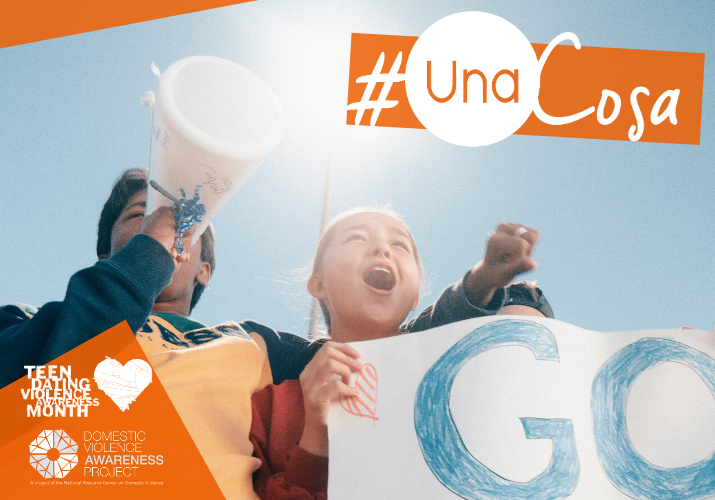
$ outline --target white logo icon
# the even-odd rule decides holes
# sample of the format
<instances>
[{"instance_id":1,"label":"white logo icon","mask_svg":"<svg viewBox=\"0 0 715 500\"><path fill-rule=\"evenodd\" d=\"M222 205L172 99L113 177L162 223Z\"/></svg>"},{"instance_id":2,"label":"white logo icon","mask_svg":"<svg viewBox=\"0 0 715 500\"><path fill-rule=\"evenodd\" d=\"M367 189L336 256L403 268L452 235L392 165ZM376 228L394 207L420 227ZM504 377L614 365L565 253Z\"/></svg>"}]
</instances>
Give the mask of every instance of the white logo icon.
<instances>
[{"instance_id":1,"label":"white logo icon","mask_svg":"<svg viewBox=\"0 0 715 500\"><path fill-rule=\"evenodd\" d=\"M408 58L405 78L406 92L412 110L423 125L436 136L453 144L467 146L484 146L503 140L521 127L537 104L540 84L539 62L529 41L515 26L498 16L481 12L463 12L446 17L433 24L419 37Z\"/></svg>"},{"instance_id":2,"label":"white logo icon","mask_svg":"<svg viewBox=\"0 0 715 500\"><path fill-rule=\"evenodd\" d=\"M38 436L30 445L30 465L36 470L45 478L63 478L77 465L78 461L77 453L78 447L77 443L62 430L46 430L41 432Z\"/></svg>"},{"instance_id":3,"label":"white logo icon","mask_svg":"<svg viewBox=\"0 0 715 500\"><path fill-rule=\"evenodd\" d=\"M152 370L149 364L144 360L136 359L129 361L124 365L108 357L96 366L94 374L94 379L100 389L123 411L127 410L129 406L152 381Z\"/></svg>"}]
</instances>

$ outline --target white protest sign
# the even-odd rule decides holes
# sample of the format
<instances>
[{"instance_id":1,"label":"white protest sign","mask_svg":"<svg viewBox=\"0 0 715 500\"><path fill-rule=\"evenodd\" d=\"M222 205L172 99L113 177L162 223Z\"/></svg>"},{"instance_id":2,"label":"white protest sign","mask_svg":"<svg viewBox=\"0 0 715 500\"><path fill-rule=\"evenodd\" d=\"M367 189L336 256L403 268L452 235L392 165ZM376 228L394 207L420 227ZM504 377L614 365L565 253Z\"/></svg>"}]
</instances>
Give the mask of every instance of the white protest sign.
<instances>
[{"instance_id":1,"label":"white protest sign","mask_svg":"<svg viewBox=\"0 0 715 500\"><path fill-rule=\"evenodd\" d=\"M420 333L351 344L361 352L364 366L355 383L363 391L358 399L337 401L331 409L329 425L330 451L329 498L336 499L560 499L701 499L715 496L715 332L670 330L602 333L585 330L555 320L500 316L461 322Z\"/></svg>"}]
</instances>

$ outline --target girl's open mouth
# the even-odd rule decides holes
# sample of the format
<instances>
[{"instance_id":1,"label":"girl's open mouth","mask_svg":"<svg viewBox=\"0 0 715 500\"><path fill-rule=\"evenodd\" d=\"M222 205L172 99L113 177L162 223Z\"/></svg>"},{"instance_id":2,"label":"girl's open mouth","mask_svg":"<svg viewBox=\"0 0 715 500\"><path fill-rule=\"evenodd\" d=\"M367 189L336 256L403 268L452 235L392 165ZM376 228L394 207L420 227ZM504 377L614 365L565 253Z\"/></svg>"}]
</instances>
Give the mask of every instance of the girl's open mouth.
<instances>
[{"instance_id":1,"label":"girl's open mouth","mask_svg":"<svg viewBox=\"0 0 715 500\"><path fill-rule=\"evenodd\" d=\"M368 272L363 278L363 281L370 286L379 290L388 291L392 289L395 285L395 279L391 272L387 268L381 267L375 267Z\"/></svg>"}]
</instances>

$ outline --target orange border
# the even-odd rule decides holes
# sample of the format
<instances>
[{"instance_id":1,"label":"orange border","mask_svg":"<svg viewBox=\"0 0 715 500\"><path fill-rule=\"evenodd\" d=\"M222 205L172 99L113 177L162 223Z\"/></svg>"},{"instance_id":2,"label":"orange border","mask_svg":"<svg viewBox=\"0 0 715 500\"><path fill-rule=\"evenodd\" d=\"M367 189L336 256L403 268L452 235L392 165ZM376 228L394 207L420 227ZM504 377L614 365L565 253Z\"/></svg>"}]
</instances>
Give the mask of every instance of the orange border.
<instances>
[{"instance_id":1,"label":"orange border","mask_svg":"<svg viewBox=\"0 0 715 500\"><path fill-rule=\"evenodd\" d=\"M10 0L0 8L0 48L28 43L151 20L248 2L254 0L158 0L150 1L129 0L109 2L101 2L86 0L28 0L24 1Z\"/></svg>"}]
</instances>

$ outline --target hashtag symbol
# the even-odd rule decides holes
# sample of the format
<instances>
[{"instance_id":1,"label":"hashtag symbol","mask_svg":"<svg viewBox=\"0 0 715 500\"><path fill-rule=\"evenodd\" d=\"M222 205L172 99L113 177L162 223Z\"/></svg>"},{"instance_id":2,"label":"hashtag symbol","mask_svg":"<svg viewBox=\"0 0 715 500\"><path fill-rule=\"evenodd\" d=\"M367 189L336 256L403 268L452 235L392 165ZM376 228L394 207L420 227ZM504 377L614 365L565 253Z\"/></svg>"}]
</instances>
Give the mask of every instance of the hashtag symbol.
<instances>
[{"instance_id":1,"label":"hashtag symbol","mask_svg":"<svg viewBox=\"0 0 715 500\"><path fill-rule=\"evenodd\" d=\"M359 125L365 110L370 109L374 110L371 117L370 126L374 126L382 109L395 107L399 102L395 100L388 101L387 98L393 83L404 81L405 79L404 73L398 73L402 60L402 52L399 52L389 72L385 74L381 73L385 58L385 53L382 51L373 70L372 74L363 76L357 78L356 83L367 83L364 93L360 102L349 104L347 110L357 110L355 122L354 125ZM377 100L370 100L371 96L376 84L380 82L384 83Z\"/></svg>"}]
</instances>

